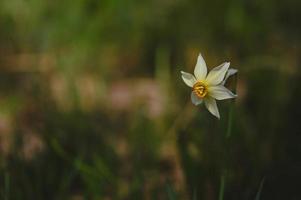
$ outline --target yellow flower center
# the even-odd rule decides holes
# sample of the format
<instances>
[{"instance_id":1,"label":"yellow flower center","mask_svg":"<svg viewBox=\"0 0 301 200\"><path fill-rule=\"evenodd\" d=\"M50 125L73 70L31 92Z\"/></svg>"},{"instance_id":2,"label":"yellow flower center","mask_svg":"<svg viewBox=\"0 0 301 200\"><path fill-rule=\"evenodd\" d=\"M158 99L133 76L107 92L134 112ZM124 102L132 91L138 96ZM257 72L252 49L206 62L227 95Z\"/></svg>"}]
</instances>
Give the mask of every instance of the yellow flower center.
<instances>
[{"instance_id":1,"label":"yellow flower center","mask_svg":"<svg viewBox=\"0 0 301 200\"><path fill-rule=\"evenodd\" d=\"M207 95L208 91L208 88L206 84L202 82L199 81L195 83L193 87L193 92L198 96L196 97L203 98Z\"/></svg>"}]
</instances>

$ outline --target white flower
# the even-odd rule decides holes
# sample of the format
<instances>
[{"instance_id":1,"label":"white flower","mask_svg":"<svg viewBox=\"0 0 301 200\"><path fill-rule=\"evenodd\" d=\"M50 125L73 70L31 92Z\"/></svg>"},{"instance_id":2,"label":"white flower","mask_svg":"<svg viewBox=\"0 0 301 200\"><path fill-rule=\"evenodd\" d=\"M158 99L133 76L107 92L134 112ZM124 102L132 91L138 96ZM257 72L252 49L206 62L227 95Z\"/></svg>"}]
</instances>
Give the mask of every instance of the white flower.
<instances>
[{"instance_id":1,"label":"white flower","mask_svg":"<svg viewBox=\"0 0 301 200\"><path fill-rule=\"evenodd\" d=\"M207 67L205 61L200 53L198 57L197 63L194 70L194 75L181 71L183 80L188 86L192 88L191 98L193 105L200 105L203 101L209 112L218 118L220 118L220 116L216 102L216 100L222 100L226 99L235 98L237 95L234 94L224 86L225 83L229 76L234 74L238 71L234 69L229 69L230 63L226 62L214 68L207 74Z\"/></svg>"}]
</instances>

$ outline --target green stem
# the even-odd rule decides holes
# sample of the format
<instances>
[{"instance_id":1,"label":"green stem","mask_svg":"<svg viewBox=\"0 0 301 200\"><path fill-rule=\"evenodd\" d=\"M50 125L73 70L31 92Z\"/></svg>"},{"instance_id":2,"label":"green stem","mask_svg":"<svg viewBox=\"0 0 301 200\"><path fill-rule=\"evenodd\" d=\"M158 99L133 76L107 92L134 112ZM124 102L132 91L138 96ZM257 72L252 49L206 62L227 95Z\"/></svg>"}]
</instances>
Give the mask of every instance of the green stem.
<instances>
[{"instance_id":1,"label":"green stem","mask_svg":"<svg viewBox=\"0 0 301 200\"><path fill-rule=\"evenodd\" d=\"M228 120L226 134L226 139L229 139L232 133L233 118L234 106L235 100L234 98L231 102L230 108L229 109ZM226 170L224 169L221 176L220 185L219 196L219 200L223 200L224 198L224 194L226 178ZM235 75L234 84L234 93L236 93L237 83L237 74ZM224 161L225 163L225 159L224 157Z\"/></svg>"},{"instance_id":2,"label":"green stem","mask_svg":"<svg viewBox=\"0 0 301 200\"><path fill-rule=\"evenodd\" d=\"M222 175L220 181L219 197L218 199L221 200L225 199L224 198L225 183L225 175Z\"/></svg>"},{"instance_id":3,"label":"green stem","mask_svg":"<svg viewBox=\"0 0 301 200\"><path fill-rule=\"evenodd\" d=\"M228 122L226 136L227 140L231 135L232 131L233 112L234 102L232 102L230 106L228 118Z\"/></svg>"},{"instance_id":4,"label":"green stem","mask_svg":"<svg viewBox=\"0 0 301 200\"><path fill-rule=\"evenodd\" d=\"M231 135L232 134L233 114L235 99L233 99L232 98L231 103L228 116L228 123L227 127L226 138L229 138ZM237 89L237 74L235 74L234 81L234 93L236 93Z\"/></svg>"}]
</instances>

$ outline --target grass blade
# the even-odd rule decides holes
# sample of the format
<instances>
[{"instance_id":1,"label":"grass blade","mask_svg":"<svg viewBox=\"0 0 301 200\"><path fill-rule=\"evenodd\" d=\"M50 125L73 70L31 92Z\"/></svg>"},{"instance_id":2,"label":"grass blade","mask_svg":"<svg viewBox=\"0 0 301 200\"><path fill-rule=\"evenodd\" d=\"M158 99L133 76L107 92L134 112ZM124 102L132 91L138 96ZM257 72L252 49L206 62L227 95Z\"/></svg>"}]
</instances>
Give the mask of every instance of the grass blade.
<instances>
[{"instance_id":1,"label":"grass blade","mask_svg":"<svg viewBox=\"0 0 301 200\"><path fill-rule=\"evenodd\" d=\"M261 182L258 190L256 196L255 200L260 200L260 198L263 186L265 179L264 177Z\"/></svg>"}]
</instances>

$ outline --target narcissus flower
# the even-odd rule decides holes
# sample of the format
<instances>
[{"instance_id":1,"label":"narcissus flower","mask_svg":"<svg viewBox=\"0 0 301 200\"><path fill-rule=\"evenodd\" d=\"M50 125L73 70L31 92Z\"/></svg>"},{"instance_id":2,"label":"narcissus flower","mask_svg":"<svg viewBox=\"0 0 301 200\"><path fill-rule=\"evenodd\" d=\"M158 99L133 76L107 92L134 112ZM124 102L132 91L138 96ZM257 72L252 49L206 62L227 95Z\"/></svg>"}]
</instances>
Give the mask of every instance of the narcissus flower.
<instances>
[{"instance_id":1,"label":"narcissus flower","mask_svg":"<svg viewBox=\"0 0 301 200\"><path fill-rule=\"evenodd\" d=\"M237 95L234 94L224 86L225 83L229 76L234 74L238 71L234 69L229 69L230 63L226 62L214 68L207 74L207 67L205 62L201 54L199 54L196 65L194 71L194 75L181 71L183 80L188 86L192 88L191 98L193 105L200 105L203 101L208 111L212 114L218 118L220 118L219 111L215 100L222 100L226 99L235 98Z\"/></svg>"}]
</instances>

